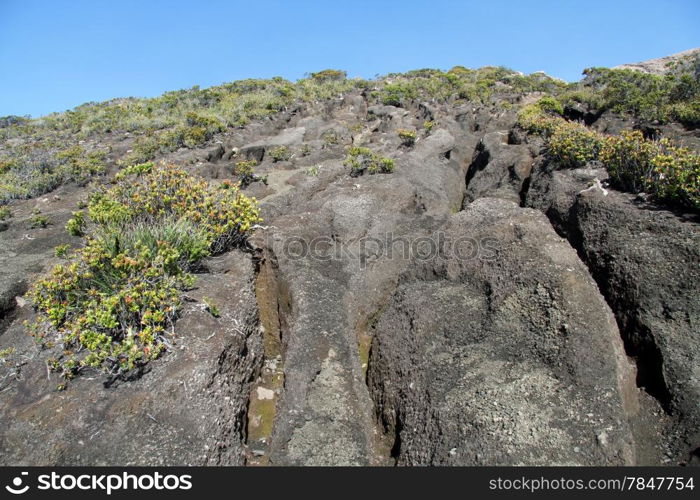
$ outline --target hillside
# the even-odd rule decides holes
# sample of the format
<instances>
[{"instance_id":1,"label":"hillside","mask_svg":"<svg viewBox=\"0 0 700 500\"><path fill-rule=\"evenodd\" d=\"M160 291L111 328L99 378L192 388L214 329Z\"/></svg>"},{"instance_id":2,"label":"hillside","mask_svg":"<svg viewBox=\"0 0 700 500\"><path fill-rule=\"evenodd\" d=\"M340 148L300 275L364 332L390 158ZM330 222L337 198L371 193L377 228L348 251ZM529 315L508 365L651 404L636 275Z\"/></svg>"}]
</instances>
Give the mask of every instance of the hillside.
<instances>
[{"instance_id":1,"label":"hillside","mask_svg":"<svg viewBox=\"0 0 700 500\"><path fill-rule=\"evenodd\" d=\"M501 67L425 69L368 80L348 79L342 70L322 70L294 83L276 77L170 92L153 99L121 98L35 119L13 116L0 118L0 460L8 465L629 465L696 463L700 458L700 224L700 57L686 54L661 75L653 64L587 69L582 80L571 85L541 73L526 75Z\"/></svg>"}]
</instances>

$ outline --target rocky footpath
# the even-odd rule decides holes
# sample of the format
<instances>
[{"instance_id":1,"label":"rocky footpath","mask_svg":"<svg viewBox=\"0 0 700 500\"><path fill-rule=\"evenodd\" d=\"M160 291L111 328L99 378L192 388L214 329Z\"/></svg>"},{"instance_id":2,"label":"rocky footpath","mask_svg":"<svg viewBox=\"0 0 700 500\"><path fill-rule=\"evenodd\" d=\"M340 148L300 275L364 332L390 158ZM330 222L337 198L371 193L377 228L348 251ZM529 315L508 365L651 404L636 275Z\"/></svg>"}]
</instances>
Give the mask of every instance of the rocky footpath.
<instances>
[{"instance_id":1,"label":"rocky footpath","mask_svg":"<svg viewBox=\"0 0 700 500\"><path fill-rule=\"evenodd\" d=\"M46 229L20 230L20 217L0 234L3 256L1 349L14 345L18 354L0 382L0 461L4 464L173 464L374 465L386 464L537 465L567 464L596 465L687 463L699 444L698 299L700 233L695 219L656 208L605 187L605 170L595 163L579 170L559 170L540 154L540 144L516 131L513 104L523 103L522 96L501 96L511 106L418 103L405 107L373 105L367 95L354 93L325 102L295 108L216 137L218 142L203 150L181 150L164 157L216 182L231 177L236 161L256 159L256 174L268 181L251 183L245 190L260 200L264 221L244 248L209 260L185 306L167 353L132 381L112 383L101 375L79 377L63 392L21 323L34 314L21 297L32 278L53 263L53 245L71 241L61 228L82 191L59 192L54 225ZM396 161L394 173L352 177L342 162L350 145L366 147ZM396 133L397 129L421 129L426 119L437 125L409 146ZM205 312L200 300L213 297L222 312L218 319ZM17 214L30 213L37 199L18 203ZM274 158L271 152L283 145L293 154L288 158ZM113 150L125 151L128 141Z\"/></svg>"}]
</instances>

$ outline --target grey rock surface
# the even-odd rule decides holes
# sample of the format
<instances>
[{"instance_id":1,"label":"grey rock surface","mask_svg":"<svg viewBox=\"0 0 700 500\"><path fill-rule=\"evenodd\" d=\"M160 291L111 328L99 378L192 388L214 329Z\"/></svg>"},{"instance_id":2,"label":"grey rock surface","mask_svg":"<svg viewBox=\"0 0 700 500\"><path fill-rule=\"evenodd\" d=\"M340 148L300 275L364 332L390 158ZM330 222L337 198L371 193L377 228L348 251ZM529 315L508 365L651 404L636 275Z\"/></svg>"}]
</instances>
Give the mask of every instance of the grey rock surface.
<instances>
[{"instance_id":1,"label":"grey rock surface","mask_svg":"<svg viewBox=\"0 0 700 500\"><path fill-rule=\"evenodd\" d=\"M426 262L417 261L402 278L387 307L378 320L372 350L368 381L382 421L390 434L395 436L393 454L402 465L451 464L455 465L634 464L634 445L626 415L637 406L632 370L626 358L613 315L573 249L555 233L541 212L519 208L514 202L484 197L450 219L444 229L446 241L437 259ZM454 250L465 235L487 244L476 257L464 258L465 252ZM605 446L596 441L599 435L606 435Z\"/></svg>"}]
</instances>

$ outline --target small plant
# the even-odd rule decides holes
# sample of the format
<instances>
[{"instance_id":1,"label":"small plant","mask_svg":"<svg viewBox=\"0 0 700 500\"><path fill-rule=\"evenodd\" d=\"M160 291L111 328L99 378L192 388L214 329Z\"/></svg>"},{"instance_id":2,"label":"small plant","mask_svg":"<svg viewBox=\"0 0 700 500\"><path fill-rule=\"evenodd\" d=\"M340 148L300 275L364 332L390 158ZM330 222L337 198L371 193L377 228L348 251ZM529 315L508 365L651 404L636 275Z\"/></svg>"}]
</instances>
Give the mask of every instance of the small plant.
<instances>
[{"instance_id":1,"label":"small plant","mask_svg":"<svg viewBox=\"0 0 700 500\"><path fill-rule=\"evenodd\" d=\"M65 258L70 248L70 245L66 244L62 244L55 247L55 256L59 258Z\"/></svg>"},{"instance_id":2,"label":"small plant","mask_svg":"<svg viewBox=\"0 0 700 500\"><path fill-rule=\"evenodd\" d=\"M254 167L258 164L256 160L244 160L236 163L234 169L234 175L238 178L240 182L242 187L246 187L257 180L259 179L254 172Z\"/></svg>"},{"instance_id":3,"label":"small plant","mask_svg":"<svg viewBox=\"0 0 700 500\"><path fill-rule=\"evenodd\" d=\"M211 299L207 297L203 297L203 302L205 306L205 309L215 318L219 318L220 316L220 311L218 307L216 305Z\"/></svg>"},{"instance_id":4,"label":"small plant","mask_svg":"<svg viewBox=\"0 0 700 500\"><path fill-rule=\"evenodd\" d=\"M389 158L382 157L369 149L364 147L350 147L343 165L350 167L351 171L351 176L355 177L363 174L365 171L370 174L383 173L392 173L395 167L394 160Z\"/></svg>"},{"instance_id":5,"label":"small plant","mask_svg":"<svg viewBox=\"0 0 700 500\"><path fill-rule=\"evenodd\" d=\"M85 220L85 213L81 210L72 213L73 217L69 219L65 227L68 233L73 236L82 236L84 233L86 221Z\"/></svg>"},{"instance_id":6,"label":"small plant","mask_svg":"<svg viewBox=\"0 0 700 500\"><path fill-rule=\"evenodd\" d=\"M6 358L13 354L16 348L10 347L5 349L0 350L0 361L5 362Z\"/></svg>"},{"instance_id":7,"label":"small plant","mask_svg":"<svg viewBox=\"0 0 700 500\"><path fill-rule=\"evenodd\" d=\"M362 131L364 127L362 123L358 122L348 127L348 130L353 134L358 134Z\"/></svg>"},{"instance_id":8,"label":"small plant","mask_svg":"<svg viewBox=\"0 0 700 500\"><path fill-rule=\"evenodd\" d=\"M124 168L117 173L114 178L115 181L118 181L126 177L131 175L135 175L140 176L148 173L152 170L154 166L154 162L145 162L147 163L142 163L128 166Z\"/></svg>"},{"instance_id":9,"label":"small plant","mask_svg":"<svg viewBox=\"0 0 700 500\"><path fill-rule=\"evenodd\" d=\"M305 174L309 176L316 177L319 175L320 171L320 166L316 165L314 166L309 167L305 170Z\"/></svg>"},{"instance_id":10,"label":"small plant","mask_svg":"<svg viewBox=\"0 0 700 500\"><path fill-rule=\"evenodd\" d=\"M431 133L436 124L435 121L427 120L423 122L423 128L426 134L426 135Z\"/></svg>"},{"instance_id":11,"label":"small plant","mask_svg":"<svg viewBox=\"0 0 700 500\"><path fill-rule=\"evenodd\" d=\"M414 145L416 141L417 135L416 131L412 130L404 129L397 129L397 133L401 140L403 145L409 147Z\"/></svg>"},{"instance_id":12,"label":"small plant","mask_svg":"<svg viewBox=\"0 0 700 500\"><path fill-rule=\"evenodd\" d=\"M136 140L130 151L121 159L119 163L126 166L144 163L154 159L160 150L160 146L156 138L151 136L146 136Z\"/></svg>"},{"instance_id":13,"label":"small plant","mask_svg":"<svg viewBox=\"0 0 700 500\"><path fill-rule=\"evenodd\" d=\"M328 130L322 134L322 139L326 147L336 145L340 143L340 135L334 130Z\"/></svg>"},{"instance_id":14,"label":"small plant","mask_svg":"<svg viewBox=\"0 0 700 500\"><path fill-rule=\"evenodd\" d=\"M311 153L312 149L310 145L308 144L304 144L300 147L299 152L300 156L305 157L309 155Z\"/></svg>"},{"instance_id":15,"label":"small plant","mask_svg":"<svg viewBox=\"0 0 700 500\"><path fill-rule=\"evenodd\" d=\"M274 162L279 162L288 160L293 156L289 148L285 146L279 146L272 149L269 154L273 161Z\"/></svg>"},{"instance_id":16,"label":"small plant","mask_svg":"<svg viewBox=\"0 0 700 500\"><path fill-rule=\"evenodd\" d=\"M0 207L0 221L3 221L8 219L12 217L12 213L9 207Z\"/></svg>"},{"instance_id":17,"label":"small plant","mask_svg":"<svg viewBox=\"0 0 700 500\"><path fill-rule=\"evenodd\" d=\"M31 229L42 228L46 228L51 222L50 217L40 214L34 214L29 220Z\"/></svg>"}]
</instances>

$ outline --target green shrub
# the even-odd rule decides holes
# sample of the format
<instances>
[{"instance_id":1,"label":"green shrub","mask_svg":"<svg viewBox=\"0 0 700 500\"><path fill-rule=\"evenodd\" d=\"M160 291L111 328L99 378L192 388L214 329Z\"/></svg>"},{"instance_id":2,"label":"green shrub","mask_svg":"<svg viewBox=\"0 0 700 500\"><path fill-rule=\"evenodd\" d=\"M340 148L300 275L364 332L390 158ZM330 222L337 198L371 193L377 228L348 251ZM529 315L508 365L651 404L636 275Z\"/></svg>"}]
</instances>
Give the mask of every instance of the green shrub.
<instances>
[{"instance_id":1,"label":"green shrub","mask_svg":"<svg viewBox=\"0 0 700 500\"><path fill-rule=\"evenodd\" d=\"M307 176L316 177L319 175L320 171L320 166L318 165L314 165L316 166L307 167L309 168L305 169L305 173Z\"/></svg>"},{"instance_id":2,"label":"green shrub","mask_svg":"<svg viewBox=\"0 0 700 500\"><path fill-rule=\"evenodd\" d=\"M152 170L154 166L154 162L147 162L145 163L137 164L126 167L119 171L115 176L114 180L119 181L128 176L133 175L140 176L148 173Z\"/></svg>"},{"instance_id":3,"label":"green shrub","mask_svg":"<svg viewBox=\"0 0 700 500\"><path fill-rule=\"evenodd\" d=\"M186 113L185 123L190 127L197 127L205 129L209 133L214 133L222 131L224 128L223 124L218 119L202 115L192 111Z\"/></svg>"},{"instance_id":4,"label":"green shrub","mask_svg":"<svg viewBox=\"0 0 700 500\"><path fill-rule=\"evenodd\" d=\"M700 155L683 148L676 147L667 139L656 141L646 140L640 131L624 131L618 136L609 136L604 139L599 158L606 166L614 183L620 188L634 192L644 191L650 193L658 200L700 210Z\"/></svg>"},{"instance_id":5,"label":"green shrub","mask_svg":"<svg viewBox=\"0 0 700 500\"><path fill-rule=\"evenodd\" d=\"M557 115L562 115L564 111L563 106L557 99L551 96L543 97L537 101L536 106L545 113Z\"/></svg>"},{"instance_id":6,"label":"green shrub","mask_svg":"<svg viewBox=\"0 0 700 500\"><path fill-rule=\"evenodd\" d=\"M426 134L430 134L430 133L435 126L437 124L433 121L427 120L423 122L423 128L426 133Z\"/></svg>"},{"instance_id":7,"label":"green shrub","mask_svg":"<svg viewBox=\"0 0 700 500\"><path fill-rule=\"evenodd\" d=\"M0 207L0 221L3 221L12 217L12 213L10 209L7 207Z\"/></svg>"},{"instance_id":8,"label":"green shrub","mask_svg":"<svg viewBox=\"0 0 700 500\"><path fill-rule=\"evenodd\" d=\"M523 107L518 113L517 126L530 133L547 135L547 134L551 133L558 122L558 120L551 115L546 113L536 104L531 104Z\"/></svg>"},{"instance_id":9,"label":"green shrub","mask_svg":"<svg viewBox=\"0 0 700 500\"><path fill-rule=\"evenodd\" d=\"M70 248L70 245L66 244L62 244L55 247L54 252L55 252L55 256L61 258L65 258Z\"/></svg>"},{"instance_id":10,"label":"green shrub","mask_svg":"<svg viewBox=\"0 0 700 500\"><path fill-rule=\"evenodd\" d=\"M308 144L304 144L300 147L299 152L299 154L303 157L307 156L311 153L312 149L310 145Z\"/></svg>"},{"instance_id":11,"label":"green shrub","mask_svg":"<svg viewBox=\"0 0 700 500\"><path fill-rule=\"evenodd\" d=\"M352 176L358 176L366 172L370 174L383 173L389 173L393 172L395 167L394 160L380 156L368 148L362 147L350 147L344 162L345 166L350 167Z\"/></svg>"},{"instance_id":12,"label":"green shrub","mask_svg":"<svg viewBox=\"0 0 700 500\"><path fill-rule=\"evenodd\" d=\"M327 69L322 71L314 73L311 73L311 77L315 80L322 81L338 81L345 80L347 76L346 72L342 70Z\"/></svg>"},{"instance_id":13,"label":"green shrub","mask_svg":"<svg viewBox=\"0 0 700 500\"><path fill-rule=\"evenodd\" d=\"M650 176L645 181L645 191L650 192L657 200L686 207L700 211L700 155L683 148L664 146L664 151L653 159L654 168Z\"/></svg>"},{"instance_id":14,"label":"green shrub","mask_svg":"<svg viewBox=\"0 0 700 500\"><path fill-rule=\"evenodd\" d=\"M548 139L548 153L552 159L558 162L561 167L568 168L577 168L586 165L588 162L596 159L601 145L601 137L598 133L587 128L580 124L561 120L556 122Z\"/></svg>"},{"instance_id":15,"label":"green shrub","mask_svg":"<svg viewBox=\"0 0 700 500\"><path fill-rule=\"evenodd\" d=\"M80 210L72 213L73 217L69 219L66 225L66 229L69 234L73 236L83 236L84 234L86 222L85 219L85 215L83 211Z\"/></svg>"},{"instance_id":16,"label":"green shrub","mask_svg":"<svg viewBox=\"0 0 700 500\"><path fill-rule=\"evenodd\" d=\"M269 153L274 162L287 161L292 157L292 153L287 146L278 146L269 151Z\"/></svg>"},{"instance_id":17,"label":"green shrub","mask_svg":"<svg viewBox=\"0 0 700 500\"><path fill-rule=\"evenodd\" d=\"M135 141L130 152L129 152L120 160L120 164L127 166L131 165L144 163L154 159L161 149L156 138L152 136L140 137Z\"/></svg>"},{"instance_id":18,"label":"green shrub","mask_svg":"<svg viewBox=\"0 0 700 500\"><path fill-rule=\"evenodd\" d=\"M638 192L643 188L645 181L651 175L653 168L653 159L658 153L658 147L654 142L646 140L640 131L624 131L618 136L608 136L603 141L599 158L601 162L605 165L616 185L623 189Z\"/></svg>"},{"instance_id":19,"label":"green shrub","mask_svg":"<svg viewBox=\"0 0 700 500\"><path fill-rule=\"evenodd\" d=\"M670 113L672 117L686 126L692 128L696 128L700 127L700 95L691 101L672 104L670 108Z\"/></svg>"},{"instance_id":20,"label":"green shrub","mask_svg":"<svg viewBox=\"0 0 700 500\"><path fill-rule=\"evenodd\" d=\"M340 143L341 138L337 131L333 130L326 130L322 135L322 139L325 146L331 146L336 145Z\"/></svg>"},{"instance_id":21,"label":"green shrub","mask_svg":"<svg viewBox=\"0 0 700 500\"><path fill-rule=\"evenodd\" d=\"M62 358L54 362L52 367L70 379L89 367L99 368L114 376L123 376L160 355L166 346L167 329L175 322L183 290L192 286L194 279L190 272L203 257L223 251L242 241L253 225L260 221L256 201L241 195L235 185L225 189L217 189L173 166L158 166L140 176L122 178L111 189L102 189L91 196L88 207L90 221L84 247L74 253L65 264L56 266L46 278L40 280L33 286L30 295L41 316L31 328L39 341L52 344L51 336L64 347Z\"/></svg>"},{"instance_id":22,"label":"green shrub","mask_svg":"<svg viewBox=\"0 0 700 500\"><path fill-rule=\"evenodd\" d=\"M29 227L33 229L38 228L44 228L48 227L48 225L52 223L50 218L48 216L40 214L35 214L29 219L29 223L30 223Z\"/></svg>"},{"instance_id":23,"label":"green shrub","mask_svg":"<svg viewBox=\"0 0 700 500\"><path fill-rule=\"evenodd\" d=\"M417 91L411 86L404 83L398 83L394 84L386 84L380 92L380 100L384 105L401 106L407 101L417 97Z\"/></svg>"},{"instance_id":24,"label":"green shrub","mask_svg":"<svg viewBox=\"0 0 700 500\"><path fill-rule=\"evenodd\" d=\"M412 130L404 129L398 129L397 134L402 141L402 144L409 147L414 145L416 141L417 135L416 131Z\"/></svg>"},{"instance_id":25,"label":"green shrub","mask_svg":"<svg viewBox=\"0 0 700 500\"><path fill-rule=\"evenodd\" d=\"M206 128L198 126L193 126L189 127L184 130L183 143L186 147L190 148L194 148L203 144L206 143L209 138L209 136Z\"/></svg>"},{"instance_id":26,"label":"green shrub","mask_svg":"<svg viewBox=\"0 0 700 500\"><path fill-rule=\"evenodd\" d=\"M234 169L234 175L238 178L240 182L242 187L246 187L258 179L254 171L254 167L258 164L256 160L244 160L236 163Z\"/></svg>"}]
</instances>

